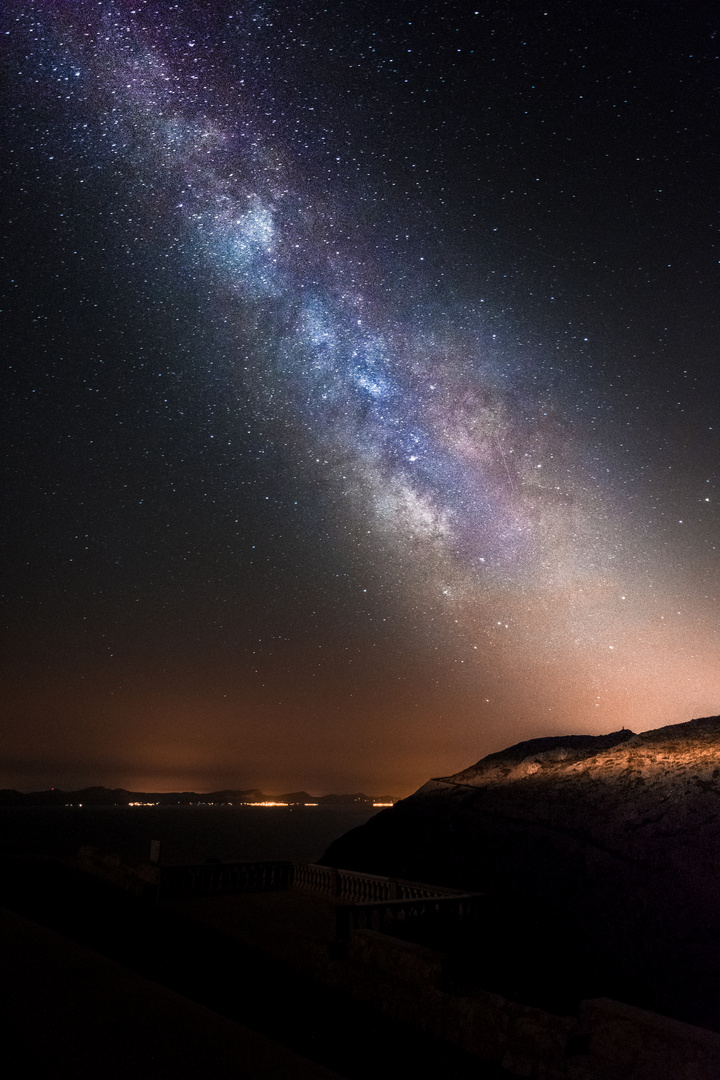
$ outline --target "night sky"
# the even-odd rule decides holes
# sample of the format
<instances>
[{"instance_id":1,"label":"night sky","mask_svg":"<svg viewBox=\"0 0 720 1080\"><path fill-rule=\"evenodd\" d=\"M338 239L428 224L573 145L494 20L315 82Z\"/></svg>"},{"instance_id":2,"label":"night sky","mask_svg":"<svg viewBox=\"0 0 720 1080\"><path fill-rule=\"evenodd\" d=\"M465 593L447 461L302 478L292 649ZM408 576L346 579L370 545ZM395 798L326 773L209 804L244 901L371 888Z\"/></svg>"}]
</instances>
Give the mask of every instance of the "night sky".
<instances>
[{"instance_id":1,"label":"night sky","mask_svg":"<svg viewBox=\"0 0 720 1080\"><path fill-rule=\"evenodd\" d=\"M0 785L30 789L98 783L148 789L247 787L402 794L520 739L555 734L650 728L720 711L719 36L716 4L531 2L210 2L10 0L3 16L3 358L3 746Z\"/></svg>"}]
</instances>

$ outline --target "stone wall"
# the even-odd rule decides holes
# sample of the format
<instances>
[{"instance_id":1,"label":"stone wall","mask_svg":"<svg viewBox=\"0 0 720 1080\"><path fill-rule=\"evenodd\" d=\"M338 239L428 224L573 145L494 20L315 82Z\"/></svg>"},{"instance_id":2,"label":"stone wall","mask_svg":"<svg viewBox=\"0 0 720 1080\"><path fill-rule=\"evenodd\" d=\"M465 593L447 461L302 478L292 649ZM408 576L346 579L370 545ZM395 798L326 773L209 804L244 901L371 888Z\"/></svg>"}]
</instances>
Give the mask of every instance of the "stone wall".
<instances>
[{"instance_id":1,"label":"stone wall","mask_svg":"<svg viewBox=\"0 0 720 1080\"><path fill-rule=\"evenodd\" d=\"M586 1037L590 1056L615 1067L621 1076L639 1080L655 1080L667 1077L673 1080L716 1080L720 1077L720 1034L612 1000L602 998L582 1002L579 1011L579 1029Z\"/></svg>"},{"instance_id":2,"label":"stone wall","mask_svg":"<svg viewBox=\"0 0 720 1080\"><path fill-rule=\"evenodd\" d=\"M83 847L78 860L82 868L134 894L153 899L161 892L167 897L296 888L334 899L353 898L339 907L347 927L346 944L339 950L318 950L311 974L355 999L505 1069L509 1074L539 1080L720 1080L720 1035L607 998L582 1001L577 1016L558 1016L474 987L468 990L456 982L446 954L373 929L358 929L354 915L368 919L387 911L407 915L415 905L420 915L425 906L476 917L485 898L389 878L285 862L267 862L167 867L126 865L119 857Z\"/></svg>"},{"instance_id":3,"label":"stone wall","mask_svg":"<svg viewBox=\"0 0 720 1080\"><path fill-rule=\"evenodd\" d=\"M155 900L160 878L156 867L144 864L130 865L119 856L111 853L103 853L93 846L82 846L78 852L77 863L81 870L102 879L124 891L147 900Z\"/></svg>"},{"instance_id":4,"label":"stone wall","mask_svg":"<svg viewBox=\"0 0 720 1080\"><path fill-rule=\"evenodd\" d=\"M351 932L345 969L335 964L334 978L348 992L405 1023L411 1024L507 1070L511 1075L548 1080L720 1080L720 1035L606 998L582 1002L577 1016L562 1017L508 1000L499 995L475 989L467 993L459 992L447 975L443 954L366 929Z\"/></svg>"}]
</instances>

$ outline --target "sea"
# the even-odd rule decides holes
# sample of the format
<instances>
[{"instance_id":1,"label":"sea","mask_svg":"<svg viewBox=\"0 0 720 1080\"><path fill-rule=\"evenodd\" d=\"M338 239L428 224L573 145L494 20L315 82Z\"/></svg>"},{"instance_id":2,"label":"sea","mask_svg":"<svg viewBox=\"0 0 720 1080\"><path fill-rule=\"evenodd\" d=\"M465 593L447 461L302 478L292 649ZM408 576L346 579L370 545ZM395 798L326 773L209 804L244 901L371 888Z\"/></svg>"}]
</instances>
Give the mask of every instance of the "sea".
<instances>
[{"instance_id":1,"label":"sea","mask_svg":"<svg viewBox=\"0 0 720 1080\"><path fill-rule=\"evenodd\" d=\"M130 861L149 861L151 841L160 841L160 862L167 864L188 864L212 861L298 860L312 862L320 858L331 842L352 829L362 825L380 810L371 807L339 806L146 806L131 807L8 807L0 809L0 853L7 855L29 855L65 859L72 858L82 845L90 845L102 851L115 853Z\"/></svg>"}]
</instances>

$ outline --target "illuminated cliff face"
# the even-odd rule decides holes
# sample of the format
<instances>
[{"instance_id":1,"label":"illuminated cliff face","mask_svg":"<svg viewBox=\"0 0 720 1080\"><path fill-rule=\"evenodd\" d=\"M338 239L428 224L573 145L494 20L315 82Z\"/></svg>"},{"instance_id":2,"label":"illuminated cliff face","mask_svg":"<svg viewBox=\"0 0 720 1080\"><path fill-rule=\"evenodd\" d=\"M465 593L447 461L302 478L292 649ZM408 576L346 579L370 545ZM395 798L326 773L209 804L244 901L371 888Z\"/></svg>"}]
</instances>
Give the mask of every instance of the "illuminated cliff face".
<instances>
[{"instance_id":1,"label":"illuminated cliff face","mask_svg":"<svg viewBox=\"0 0 720 1080\"><path fill-rule=\"evenodd\" d=\"M678 793L695 782L704 791L708 781L717 780L715 787L720 796L720 717L709 717L653 730L637 735L625 729L608 736L592 737L563 737L533 740L482 759L476 765L443 779L451 783L460 783L477 787L511 783L532 777L556 787L567 784L630 783L641 778L643 785L662 783Z\"/></svg>"},{"instance_id":2,"label":"illuminated cliff face","mask_svg":"<svg viewBox=\"0 0 720 1080\"><path fill-rule=\"evenodd\" d=\"M523 827L573 835L582 849L607 849L620 858L684 873L691 893L696 882L698 904L704 906L717 883L716 853L720 830L720 717L709 717L640 734L623 731L593 741L592 737L534 740L481 760L478 764L438 783L476 789L483 806L482 814L512 817Z\"/></svg>"}]
</instances>

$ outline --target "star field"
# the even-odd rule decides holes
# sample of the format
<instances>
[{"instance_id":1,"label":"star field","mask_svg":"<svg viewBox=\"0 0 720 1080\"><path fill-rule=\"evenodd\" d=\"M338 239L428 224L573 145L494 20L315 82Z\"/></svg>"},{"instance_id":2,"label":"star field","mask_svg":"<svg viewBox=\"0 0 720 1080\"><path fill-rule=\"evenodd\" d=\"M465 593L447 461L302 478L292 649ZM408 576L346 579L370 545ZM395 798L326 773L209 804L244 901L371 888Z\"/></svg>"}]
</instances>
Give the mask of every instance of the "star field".
<instances>
[{"instance_id":1,"label":"star field","mask_svg":"<svg viewBox=\"0 0 720 1080\"><path fill-rule=\"evenodd\" d=\"M8 212L5 271L7 543L5 683L9 728L5 786L107 782L136 787L395 788L400 793L521 738L572 731L641 730L717 711L720 686L718 623L718 287L716 19L668 3L587 12L565 2L548 6L344 4L38 2L11 5L3 18Z\"/></svg>"}]
</instances>

